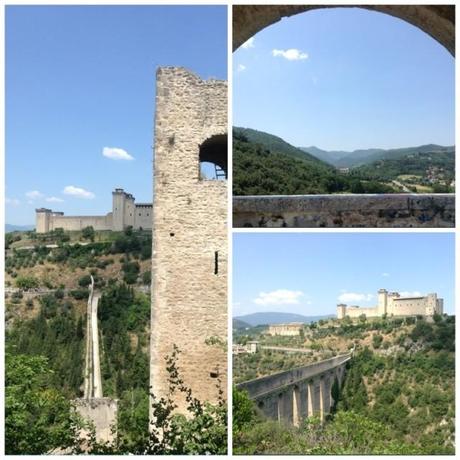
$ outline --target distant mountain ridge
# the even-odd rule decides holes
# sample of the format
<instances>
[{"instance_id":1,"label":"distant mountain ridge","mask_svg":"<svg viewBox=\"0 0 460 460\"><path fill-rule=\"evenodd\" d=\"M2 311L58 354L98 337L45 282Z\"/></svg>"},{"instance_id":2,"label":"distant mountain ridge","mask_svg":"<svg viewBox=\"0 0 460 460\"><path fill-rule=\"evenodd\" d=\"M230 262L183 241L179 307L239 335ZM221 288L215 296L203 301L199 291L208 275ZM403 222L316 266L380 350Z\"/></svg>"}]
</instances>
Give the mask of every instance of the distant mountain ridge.
<instances>
[{"instance_id":1,"label":"distant mountain ridge","mask_svg":"<svg viewBox=\"0 0 460 460\"><path fill-rule=\"evenodd\" d=\"M279 137L268 133L248 128L234 127L233 129L236 134L244 136L250 142L261 145L273 152L278 152L299 159L310 162L318 166L321 166L326 169L330 169L330 165L318 158L314 155L307 152L290 144Z\"/></svg>"},{"instance_id":2,"label":"distant mountain ridge","mask_svg":"<svg viewBox=\"0 0 460 460\"><path fill-rule=\"evenodd\" d=\"M378 160L387 159L397 159L411 154L420 153L455 152L455 146L442 146L435 144L427 144L419 146L394 149L380 149L376 148L366 149L360 149L352 151L328 151L320 149L314 146L306 147L299 147L299 149L337 168L354 167L360 166L372 163Z\"/></svg>"},{"instance_id":3,"label":"distant mountain ridge","mask_svg":"<svg viewBox=\"0 0 460 460\"><path fill-rule=\"evenodd\" d=\"M343 193L392 193L396 190L390 185L375 181L363 180L356 176L352 177L341 173L333 166L295 147L276 136L252 129L233 127L233 195L237 196L252 195L297 195Z\"/></svg>"},{"instance_id":4,"label":"distant mountain ridge","mask_svg":"<svg viewBox=\"0 0 460 460\"><path fill-rule=\"evenodd\" d=\"M307 316L293 313L279 312L261 312L234 317L232 321L239 321L253 326L273 324L280 324L294 322L309 323L318 321L321 319L335 318L334 314L311 316Z\"/></svg>"},{"instance_id":5,"label":"distant mountain ridge","mask_svg":"<svg viewBox=\"0 0 460 460\"><path fill-rule=\"evenodd\" d=\"M19 225L9 224L5 224L5 232L7 233L17 231L26 231L33 230L35 227L35 225Z\"/></svg>"}]
</instances>

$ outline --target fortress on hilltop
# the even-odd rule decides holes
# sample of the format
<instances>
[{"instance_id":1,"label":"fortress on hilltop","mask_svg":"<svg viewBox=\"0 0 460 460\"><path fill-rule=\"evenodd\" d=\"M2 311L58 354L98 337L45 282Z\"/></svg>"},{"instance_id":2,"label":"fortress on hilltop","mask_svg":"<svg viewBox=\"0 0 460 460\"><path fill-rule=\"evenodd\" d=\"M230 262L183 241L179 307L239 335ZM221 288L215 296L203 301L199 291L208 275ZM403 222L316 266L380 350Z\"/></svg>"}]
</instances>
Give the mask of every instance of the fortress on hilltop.
<instances>
[{"instance_id":1,"label":"fortress on hilltop","mask_svg":"<svg viewBox=\"0 0 460 460\"><path fill-rule=\"evenodd\" d=\"M437 293L430 293L425 296L413 297L401 297L399 293L395 292L389 292L383 288L378 291L378 306L370 308L364 308L357 306L349 306L342 304L337 304L337 318L342 319L347 316L351 318L356 318L363 314L367 317L382 317L383 315L394 316L413 316L415 315L430 316L443 313L443 299L437 297Z\"/></svg>"},{"instance_id":2,"label":"fortress on hilltop","mask_svg":"<svg viewBox=\"0 0 460 460\"><path fill-rule=\"evenodd\" d=\"M152 229L152 203L135 203L135 199L133 195L125 192L122 188L116 188L112 193L112 211L103 216L65 216L63 212L53 211L51 209L43 208L36 209L36 233L46 233L56 229L61 228L67 231L80 230L91 225L96 230L106 230L121 231L129 226L135 229Z\"/></svg>"}]
</instances>

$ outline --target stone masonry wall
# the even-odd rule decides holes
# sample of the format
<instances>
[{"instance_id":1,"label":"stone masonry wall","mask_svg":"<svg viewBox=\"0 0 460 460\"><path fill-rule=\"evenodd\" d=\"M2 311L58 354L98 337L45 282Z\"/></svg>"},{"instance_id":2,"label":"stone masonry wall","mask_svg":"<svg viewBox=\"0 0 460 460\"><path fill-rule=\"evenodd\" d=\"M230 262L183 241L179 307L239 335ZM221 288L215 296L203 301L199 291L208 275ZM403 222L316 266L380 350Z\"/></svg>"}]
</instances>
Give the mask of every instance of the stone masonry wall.
<instances>
[{"instance_id":1,"label":"stone masonry wall","mask_svg":"<svg viewBox=\"0 0 460 460\"><path fill-rule=\"evenodd\" d=\"M226 348L227 326L227 181L200 180L199 149L201 144L213 136L227 134L227 84L223 81L204 81L185 69L166 67L157 70L155 130L153 236L152 269L151 355L151 390L158 397L168 393L168 377L165 367L165 356L172 354L174 344L181 350L178 365L185 382L199 399L216 402L218 394L216 387L218 377L222 378L222 388L226 391L227 361ZM186 403L178 397L179 412L185 412ZM222 341L222 346L205 343L211 341Z\"/></svg>"},{"instance_id":2,"label":"stone masonry wall","mask_svg":"<svg viewBox=\"0 0 460 460\"><path fill-rule=\"evenodd\" d=\"M135 218L134 229L148 229L152 228L153 213L153 209L151 205L150 206L146 205L136 205L135 210Z\"/></svg>"},{"instance_id":3,"label":"stone masonry wall","mask_svg":"<svg viewBox=\"0 0 460 460\"><path fill-rule=\"evenodd\" d=\"M233 227L282 227L297 228L334 227L420 227L430 228L455 226L455 194L389 194L375 195L341 194L335 195L262 196L238 196L233 198Z\"/></svg>"},{"instance_id":4,"label":"stone masonry wall","mask_svg":"<svg viewBox=\"0 0 460 460\"><path fill-rule=\"evenodd\" d=\"M57 228L62 228L67 231L80 230L88 226L92 226L96 230L112 230L112 214L110 213L105 216L50 216L49 232Z\"/></svg>"},{"instance_id":5,"label":"stone masonry wall","mask_svg":"<svg viewBox=\"0 0 460 460\"><path fill-rule=\"evenodd\" d=\"M110 442L114 440L114 435L117 429L117 413L118 409L117 400L110 398L95 398L87 399L81 398L73 401L77 412L85 421L91 423L95 431L96 438L98 442ZM87 438L91 430L83 430L79 433L81 438Z\"/></svg>"}]
</instances>

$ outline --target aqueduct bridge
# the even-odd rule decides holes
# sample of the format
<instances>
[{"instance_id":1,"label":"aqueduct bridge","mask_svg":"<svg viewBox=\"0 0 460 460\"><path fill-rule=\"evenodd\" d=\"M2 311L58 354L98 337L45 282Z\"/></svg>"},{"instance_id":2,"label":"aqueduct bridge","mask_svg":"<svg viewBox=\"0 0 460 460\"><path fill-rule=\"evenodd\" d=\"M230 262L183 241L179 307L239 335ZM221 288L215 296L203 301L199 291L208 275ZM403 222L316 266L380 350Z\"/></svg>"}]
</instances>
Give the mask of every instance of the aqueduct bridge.
<instances>
[{"instance_id":1,"label":"aqueduct bridge","mask_svg":"<svg viewBox=\"0 0 460 460\"><path fill-rule=\"evenodd\" d=\"M352 358L350 353L286 371L244 382L236 386L241 390L245 390L261 411L269 418L298 426L302 419L315 415L319 415L322 421L330 411L334 403L331 392L335 379L340 386L344 377L346 363Z\"/></svg>"}]
</instances>

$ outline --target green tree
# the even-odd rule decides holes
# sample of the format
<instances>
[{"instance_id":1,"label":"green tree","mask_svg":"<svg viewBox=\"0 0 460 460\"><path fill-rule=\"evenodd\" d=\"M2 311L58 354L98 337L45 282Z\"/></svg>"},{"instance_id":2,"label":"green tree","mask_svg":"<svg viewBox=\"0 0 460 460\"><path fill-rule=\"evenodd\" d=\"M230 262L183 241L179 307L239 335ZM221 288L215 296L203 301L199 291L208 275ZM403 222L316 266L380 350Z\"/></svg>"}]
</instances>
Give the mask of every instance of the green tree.
<instances>
[{"instance_id":1,"label":"green tree","mask_svg":"<svg viewBox=\"0 0 460 460\"><path fill-rule=\"evenodd\" d=\"M6 453L10 455L18 455L25 454L32 455L45 454L58 447L63 448L71 446L76 438L78 425L69 400L51 386L52 373L49 369L47 358L40 356L12 355L6 352L5 385L5 431Z\"/></svg>"},{"instance_id":2,"label":"green tree","mask_svg":"<svg viewBox=\"0 0 460 460\"><path fill-rule=\"evenodd\" d=\"M256 413L255 408L253 402L249 398L247 392L240 390L234 385L232 394L233 419L233 430L236 431L243 429L244 426L248 426L250 424L254 421L256 417Z\"/></svg>"},{"instance_id":3,"label":"green tree","mask_svg":"<svg viewBox=\"0 0 460 460\"><path fill-rule=\"evenodd\" d=\"M83 238L91 241L92 242L94 242L95 235L95 231L93 227L92 226L88 226L82 229L82 236Z\"/></svg>"}]
</instances>

